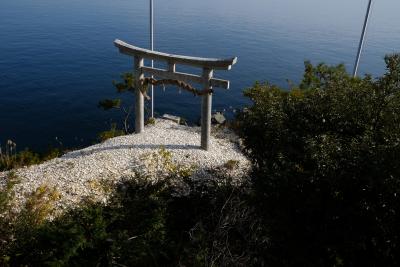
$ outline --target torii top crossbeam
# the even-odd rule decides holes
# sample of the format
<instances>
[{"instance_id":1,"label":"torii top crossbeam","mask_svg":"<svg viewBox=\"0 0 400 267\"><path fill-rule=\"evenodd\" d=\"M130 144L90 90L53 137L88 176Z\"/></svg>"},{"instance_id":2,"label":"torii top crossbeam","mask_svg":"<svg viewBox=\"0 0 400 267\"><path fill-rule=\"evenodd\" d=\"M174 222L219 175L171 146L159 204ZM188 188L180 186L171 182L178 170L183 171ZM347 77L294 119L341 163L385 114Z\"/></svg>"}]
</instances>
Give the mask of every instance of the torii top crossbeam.
<instances>
[{"instance_id":1,"label":"torii top crossbeam","mask_svg":"<svg viewBox=\"0 0 400 267\"><path fill-rule=\"evenodd\" d=\"M228 59L221 59L207 58L184 56L180 55L176 55L154 51L134 46L117 39L114 42L115 46L119 48L119 51L123 54L134 56L138 56L149 59L169 61L169 60L173 60L177 64L181 64L200 67L207 67L213 69L230 70L232 66L237 63L237 57L232 58Z\"/></svg>"},{"instance_id":2,"label":"torii top crossbeam","mask_svg":"<svg viewBox=\"0 0 400 267\"><path fill-rule=\"evenodd\" d=\"M121 53L135 58L135 85L136 89L140 88L145 78L145 74L164 79L177 81L177 84L182 83L195 83L203 85L205 94L202 97L201 128L201 147L206 150L209 150L210 146L211 120L212 92L212 87L217 87L229 89L229 81L220 79L213 78L213 70L230 70L233 65L237 63L237 58L223 59L205 58L176 55L154 51L137 47L117 39L114 43ZM135 133L141 133L144 129L144 98L141 90L136 90L135 119ZM180 64L203 68L203 76L185 73L176 72L176 64ZM168 65L168 69L160 69L152 67L148 67L144 66L144 58L157 61L165 61Z\"/></svg>"}]
</instances>

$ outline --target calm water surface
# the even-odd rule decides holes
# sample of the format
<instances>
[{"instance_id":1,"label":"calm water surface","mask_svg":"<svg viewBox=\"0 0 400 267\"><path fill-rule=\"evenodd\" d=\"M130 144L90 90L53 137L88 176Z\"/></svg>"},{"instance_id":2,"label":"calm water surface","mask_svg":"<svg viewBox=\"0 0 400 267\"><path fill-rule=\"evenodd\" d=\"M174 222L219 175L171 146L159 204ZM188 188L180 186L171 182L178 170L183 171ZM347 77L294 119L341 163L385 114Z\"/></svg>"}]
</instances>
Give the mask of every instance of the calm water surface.
<instances>
[{"instance_id":1,"label":"calm water surface","mask_svg":"<svg viewBox=\"0 0 400 267\"><path fill-rule=\"evenodd\" d=\"M21 147L27 146L37 150L55 142L56 137L66 146L77 146L90 144L96 137L96 133L109 128L111 122L119 120L118 113L108 113L97 108L98 101L104 98L116 97L111 81L118 79L120 73L131 70L133 60L118 53L112 42L116 37L142 47L148 47L148 0L0 0L0 144L11 138ZM217 90L214 99L214 109L238 108L246 104L246 99L242 97L242 90L259 80L287 86L286 80L300 81L304 60L308 59L315 63L321 61L332 64L343 63L351 70L356 52L367 0L245 0L167 0L156 0L156 49L167 52L208 57L220 57L239 56L239 63L229 72L217 72L216 76L232 80L232 87L230 91ZM382 0L375 2L360 72L378 75L384 72L383 54L400 51L400 0ZM196 121L200 113L200 100L186 93L178 94L176 89L156 91L156 112L160 114L167 112Z\"/></svg>"}]
</instances>

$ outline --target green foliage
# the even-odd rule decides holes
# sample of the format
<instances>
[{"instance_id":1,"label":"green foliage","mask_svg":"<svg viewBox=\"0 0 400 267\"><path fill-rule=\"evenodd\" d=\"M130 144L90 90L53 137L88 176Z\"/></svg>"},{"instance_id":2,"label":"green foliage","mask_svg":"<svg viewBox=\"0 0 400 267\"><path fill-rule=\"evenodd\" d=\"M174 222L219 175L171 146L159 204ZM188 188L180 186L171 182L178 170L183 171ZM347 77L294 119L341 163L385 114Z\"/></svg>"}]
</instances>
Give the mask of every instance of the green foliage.
<instances>
[{"instance_id":1,"label":"green foliage","mask_svg":"<svg viewBox=\"0 0 400 267\"><path fill-rule=\"evenodd\" d=\"M118 185L108 204L88 203L81 207L69 211L54 220L39 224L35 223L29 228L14 233L15 240L7 251L9 266L179 266L216 266L225 265L248 266L255 258L250 256L257 250L258 244L251 235L257 231L250 231L250 227L256 226L251 210L246 206L245 198L247 194L245 188L235 187L228 182L221 182L221 176L209 181L195 181L185 178L172 176L167 179L152 183L147 177L130 179ZM188 189L188 193L182 193L176 183L183 183L182 187Z\"/></svg>"},{"instance_id":2,"label":"green foliage","mask_svg":"<svg viewBox=\"0 0 400 267\"><path fill-rule=\"evenodd\" d=\"M125 73L121 75L121 81L113 81L113 84L118 94L126 93L130 96L128 101L124 102L124 97L113 99L106 99L102 100L98 103L98 107L103 109L107 111L112 110L119 110L122 114L123 118L122 123L125 134L133 133L133 127L131 127L132 123L131 119L134 108L134 102L132 98L135 94L135 78L133 73ZM145 102L145 118L149 117L149 112L150 110L147 104ZM146 122L146 124L154 124L155 122L154 118L149 118Z\"/></svg>"},{"instance_id":3,"label":"green foliage","mask_svg":"<svg viewBox=\"0 0 400 267\"><path fill-rule=\"evenodd\" d=\"M98 138L100 142L103 142L109 139L120 136L125 135L125 132L122 130L118 130L116 124L112 124L110 130L102 132L98 134Z\"/></svg>"},{"instance_id":4,"label":"green foliage","mask_svg":"<svg viewBox=\"0 0 400 267\"><path fill-rule=\"evenodd\" d=\"M34 152L28 149L18 152L16 143L10 140L8 140L3 150L0 144L0 171L4 171L13 169L25 166L29 166L31 165L38 164L51 159L56 158L62 155L61 149L57 148L50 148L47 152L40 154Z\"/></svg>"},{"instance_id":5,"label":"green foliage","mask_svg":"<svg viewBox=\"0 0 400 267\"><path fill-rule=\"evenodd\" d=\"M315 67L306 62L304 78L299 87L286 91L269 84L257 84L244 92L254 103L239 115L239 130L249 155L254 163L253 183L256 194L255 203L269 233L270 243L263 252L271 265L315 266L396 266L400 264L400 199L400 54L385 57L388 69L386 74L375 80L368 76L361 78L351 78L342 65L331 67L321 64Z\"/></svg>"},{"instance_id":6,"label":"green foliage","mask_svg":"<svg viewBox=\"0 0 400 267\"><path fill-rule=\"evenodd\" d=\"M43 225L46 220L51 216L54 209L54 203L59 197L57 190L48 187L44 185L39 187L27 196L25 205L20 209L15 209L14 196L14 186L19 182L19 178L14 173L10 172L6 177L6 186L0 189L0 266L9 266L14 256L17 256L12 253L18 248L24 248L28 244L34 241L33 237L36 230Z\"/></svg>"},{"instance_id":7,"label":"green foliage","mask_svg":"<svg viewBox=\"0 0 400 267\"><path fill-rule=\"evenodd\" d=\"M233 170L237 168L239 164L239 161L235 160L228 160L224 165L225 168L229 170Z\"/></svg>"},{"instance_id":8,"label":"green foliage","mask_svg":"<svg viewBox=\"0 0 400 267\"><path fill-rule=\"evenodd\" d=\"M9 258L7 251L8 247L11 242L13 234L13 229L12 220L13 218L11 210L12 210L12 202L14 195L13 187L19 182L18 178L14 173L10 172L5 178L5 185L0 188L0 266L5 266Z\"/></svg>"},{"instance_id":9,"label":"green foliage","mask_svg":"<svg viewBox=\"0 0 400 267\"><path fill-rule=\"evenodd\" d=\"M18 153L16 149L16 144L10 140L8 140L4 150L2 151L0 146L0 171L9 170L15 168L37 164L41 161L39 155L27 149Z\"/></svg>"},{"instance_id":10,"label":"green foliage","mask_svg":"<svg viewBox=\"0 0 400 267\"><path fill-rule=\"evenodd\" d=\"M153 117L149 118L148 119L145 124L148 125L155 125L155 121L156 123L155 118L151 118Z\"/></svg>"},{"instance_id":11,"label":"green foliage","mask_svg":"<svg viewBox=\"0 0 400 267\"><path fill-rule=\"evenodd\" d=\"M121 77L122 81L120 82L113 81L113 84L117 90L118 93L126 92L127 91L134 92L135 90L134 86L135 84L135 79L132 73L125 73L121 75Z\"/></svg>"},{"instance_id":12,"label":"green foliage","mask_svg":"<svg viewBox=\"0 0 400 267\"><path fill-rule=\"evenodd\" d=\"M66 150L62 148L57 148L51 147L42 155L40 155L40 162L48 161L49 160L60 157L61 156L65 153L66 153Z\"/></svg>"},{"instance_id":13,"label":"green foliage","mask_svg":"<svg viewBox=\"0 0 400 267\"><path fill-rule=\"evenodd\" d=\"M14 173L10 172L5 178L5 183L4 187L0 188L0 266L6 265L9 259L7 252L8 246L11 241L13 232L11 221L12 220L11 211L12 202L14 194L13 188L17 184L19 179Z\"/></svg>"},{"instance_id":14,"label":"green foliage","mask_svg":"<svg viewBox=\"0 0 400 267\"><path fill-rule=\"evenodd\" d=\"M104 109L105 110L109 110L115 108L120 108L121 104L121 99L106 99L99 102L98 106Z\"/></svg>"},{"instance_id":15,"label":"green foliage","mask_svg":"<svg viewBox=\"0 0 400 267\"><path fill-rule=\"evenodd\" d=\"M54 204L60 197L58 190L55 188L51 188L45 185L42 185L37 188L28 196L24 207L19 214L19 220L26 222L29 227L42 225L48 217L52 215L54 208Z\"/></svg>"},{"instance_id":16,"label":"green foliage","mask_svg":"<svg viewBox=\"0 0 400 267\"><path fill-rule=\"evenodd\" d=\"M30 229L29 234L18 233L19 242L15 243L11 250L10 262L12 266L28 265L33 266L83 266L80 264L89 264L89 266L97 266L89 261L93 259L93 254L97 255L99 261L101 262L102 253L103 251L101 246L105 244L104 235L105 229L105 225L101 218L103 208L89 205L86 207L75 211L71 211L68 215L56 220L51 223L47 223L37 228ZM99 245L99 251L95 253L92 249L95 245ZM82 255L79 261L74 258L78 255ZM87 253L83 258L82 251Z\"/></svg>"},{"instance_id":17,"label":"green foliage","mask_svg":"<svg viewBox=\"0 0 400 267\"><path fill-rule=\"evenodd\" d=\"M5 176L5 185L1 188L0 193L0 215L7 211L9 207L10 202L13 196L13 190L12 192L13 187L17 184L19 180L15 173L11 172L9 174Z\"/></svg>"},{"instance_id":18,"label":"green foliage","mask_svg":"<svg viewBox=\"0 0 400 267\"><path fill-rule=\"evenodd\" d=\"M125 134L131 133L131 126L130 120L131 114L133 110L133 101L127 105L124 105L123 101L120 97L116 99L106 99L102 100L98 103L98 107L106 111L115 109L120 110L123 114L123 122L124 130ZM132 73L125 73L121 75L121 82L113 81L113 84L118 94L119 93L124 93L128 92L129 93L134 94L135 90L134 86L135 82L134 77ZM106 134L105 138L107 139L113 137L111 133L117 133L112 130L100 134ZM99 138L104 141L102 137ZM106 137L110 135L112 137Z\"/></svg>"}]
</instances>

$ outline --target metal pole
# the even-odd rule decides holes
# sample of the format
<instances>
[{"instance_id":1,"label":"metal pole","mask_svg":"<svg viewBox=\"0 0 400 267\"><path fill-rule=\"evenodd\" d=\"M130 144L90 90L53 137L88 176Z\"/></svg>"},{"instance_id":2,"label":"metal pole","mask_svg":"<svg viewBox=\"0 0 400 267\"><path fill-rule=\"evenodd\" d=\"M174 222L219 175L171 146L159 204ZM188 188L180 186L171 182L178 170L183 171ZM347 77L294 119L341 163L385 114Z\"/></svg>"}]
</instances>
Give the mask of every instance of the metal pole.
<instances>
[{"instance_id":1,"label":"metal pole","mask_svg":"<svg viewBox=\"0 0 400 267\"><path fill-rule=\"evenodd\" d=\"M358 51L354 67L353 73L353 77L356 77L359 65L361 53L364 45L365 36L367 28L370 15L371 12L372 0L369 0L369 2L366 14L362 32L359 45Z\"/></svg>"},{"instance_id":2,"label":"metal pole","mask_svg":"<svg viewBox=\"0 0 400 267\"><path fill-rule=\"evenodd\" d=\"M154 11L153 0L150 0L150 47L153 52L154 49ZM154 118L154 87L155 86L151 85L151 118ZM151 65L152 69L154 67L154 63L152 59L151 61Z\"/></svg>"}]
</instances>

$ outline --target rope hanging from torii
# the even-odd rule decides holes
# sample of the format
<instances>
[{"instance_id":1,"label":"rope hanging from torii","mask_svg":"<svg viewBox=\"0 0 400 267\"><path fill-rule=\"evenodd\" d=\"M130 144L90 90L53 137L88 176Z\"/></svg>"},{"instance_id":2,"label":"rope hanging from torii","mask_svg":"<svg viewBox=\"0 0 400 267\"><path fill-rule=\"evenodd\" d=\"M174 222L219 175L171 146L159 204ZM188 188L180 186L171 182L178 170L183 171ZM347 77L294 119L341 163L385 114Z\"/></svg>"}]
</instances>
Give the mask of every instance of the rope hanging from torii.
<instances>
[{"instance_id":1,"label":"rope hanging from torii","mask_svg":"<svg viewBox=\"0 0 400 267\"><path fill-rule=\"evenodd\" d=\"M140 80L141 89L140 90L146 99L152 99L146 94L150 84L151 85L157 86L161 85L165 88L166 85L171 85L176 86L187 91L191 93L195 96L201 96L213 93L213 90L211 89L198 90L189 84L185 82L179 80L169 79L165 79L157 80L153 78L149 77L148 78L144 78Z\"/></svg>"}]
</instances>

